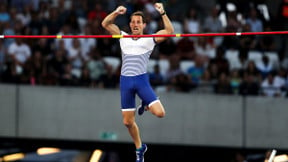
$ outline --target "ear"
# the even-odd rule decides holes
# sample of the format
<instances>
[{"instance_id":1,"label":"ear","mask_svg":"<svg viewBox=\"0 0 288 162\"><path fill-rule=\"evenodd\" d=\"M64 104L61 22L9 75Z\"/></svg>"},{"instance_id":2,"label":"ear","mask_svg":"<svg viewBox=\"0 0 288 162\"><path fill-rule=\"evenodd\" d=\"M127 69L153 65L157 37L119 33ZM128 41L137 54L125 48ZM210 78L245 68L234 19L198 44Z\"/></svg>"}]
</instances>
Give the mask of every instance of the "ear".
<instances>
[{"instance_id":1,"label":"ear","mask_svg":"<svg viewBox=\"0 0 288 162\"><path fill-rule=\"evenodd\" d=\"M146 27L146 23L144 23L143 26L144 29Z\"/></svg>"}]
</instances>

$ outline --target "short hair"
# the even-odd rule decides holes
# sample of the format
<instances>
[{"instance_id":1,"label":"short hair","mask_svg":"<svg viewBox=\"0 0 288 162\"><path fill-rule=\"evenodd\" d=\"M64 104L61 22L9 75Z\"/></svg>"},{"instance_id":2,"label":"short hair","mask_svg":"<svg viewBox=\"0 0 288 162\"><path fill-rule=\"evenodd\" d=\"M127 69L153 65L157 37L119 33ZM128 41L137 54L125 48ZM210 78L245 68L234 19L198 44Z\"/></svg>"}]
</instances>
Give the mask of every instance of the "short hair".
<instances>
[{"instance_id":1,"label":"short hair","mask_svg":"<svg viewBox=\"0 0 288 162\"><path fill-rule=\"evenodd\" d=\"M143 12L141 11L137 11L133 13L132 13L130 17L130 21L133 15L134 16L141 16L142 18L143 23L146 23L146 18Z\"/></svg>"}]
</instances>

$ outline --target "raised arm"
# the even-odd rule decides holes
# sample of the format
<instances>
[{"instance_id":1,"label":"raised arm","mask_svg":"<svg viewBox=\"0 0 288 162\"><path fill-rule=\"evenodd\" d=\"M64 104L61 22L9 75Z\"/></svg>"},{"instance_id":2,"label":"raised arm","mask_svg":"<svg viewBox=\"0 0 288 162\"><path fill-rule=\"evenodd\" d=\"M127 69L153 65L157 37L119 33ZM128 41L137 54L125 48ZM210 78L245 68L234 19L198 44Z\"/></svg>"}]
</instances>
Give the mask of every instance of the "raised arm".
<instances>
[{"instance_id":1,"label":"raised arm","mask_svg":"<svg viewBox=\"0 0 288 162\"><path fill-rule=\"evenodd\" d=\"M164 29L160 30L157 32L155 33L158 34L172 34L174 33L174 29L170 20L167 15L165 11L162 3L155 3L155 8L160 14L162 18L162 20L164 24ZM167 37L155 37L155 41L158 43L159 43L167 39Z\"/></svg>"},{"instance_id":2,"label":"raised arm","mask_svg":"<svg viewBox=\"0 0 288 162\"><path fill-rule=\"evenodd\" d=\"M119 6L119 7L108 15L106 16L102 22L102 27L106 29L109 33L113 35L116 34L120 34L120 30L118 26L115 24L114 23L115 18L119 15L121 15L125 14L127 9L123 6Z\"/></svg>"}]
</instances>

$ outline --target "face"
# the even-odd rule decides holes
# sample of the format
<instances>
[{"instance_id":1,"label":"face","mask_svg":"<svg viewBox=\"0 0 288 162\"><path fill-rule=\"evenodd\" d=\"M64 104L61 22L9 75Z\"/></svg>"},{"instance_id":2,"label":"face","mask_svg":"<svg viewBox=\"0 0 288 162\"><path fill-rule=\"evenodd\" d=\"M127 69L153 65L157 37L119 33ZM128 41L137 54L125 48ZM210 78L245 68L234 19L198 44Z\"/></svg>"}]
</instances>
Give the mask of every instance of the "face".
<instances>
[{"instance_id":1,"label":"face","mask_svg":"<svg viewBox=\"0 0 288 162\"><path fill-rule=\"evenodd\" d=\"M146 25L147 24L143 23L143 20L141 16L136 15L131 17L130 26L131 31L133 35L138 35L143 34L143 31Z\"/></svg>"}]
</instances>

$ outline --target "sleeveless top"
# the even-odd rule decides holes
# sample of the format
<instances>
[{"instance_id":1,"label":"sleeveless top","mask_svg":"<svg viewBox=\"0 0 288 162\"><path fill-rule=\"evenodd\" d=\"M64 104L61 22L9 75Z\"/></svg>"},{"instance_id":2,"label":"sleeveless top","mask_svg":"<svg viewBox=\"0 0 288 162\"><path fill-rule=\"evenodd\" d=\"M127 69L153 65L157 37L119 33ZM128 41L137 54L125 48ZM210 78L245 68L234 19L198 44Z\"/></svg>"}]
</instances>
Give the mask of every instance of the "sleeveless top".
<instances>
[{"instance_id":1,"label":"sleeveless top","mask_svg":"<svg viewBox=\"0 0 288 162\"><path fill-rule=\"evenodd\" d=\"M122 55L122 60L121 75L124 76L135 76L147 73L147 65L149 61L150 56L153 50L156 43L153 37L149 37L145 38L141 37L143 38L138 38L137 40L132 38L121 38L119 39ZM128 35L126 32L122 31L121 32L122 35Z\"/></svg>"}]
</instances>

